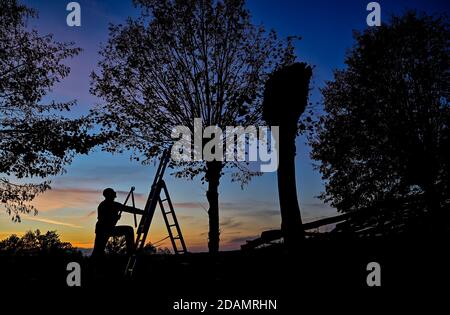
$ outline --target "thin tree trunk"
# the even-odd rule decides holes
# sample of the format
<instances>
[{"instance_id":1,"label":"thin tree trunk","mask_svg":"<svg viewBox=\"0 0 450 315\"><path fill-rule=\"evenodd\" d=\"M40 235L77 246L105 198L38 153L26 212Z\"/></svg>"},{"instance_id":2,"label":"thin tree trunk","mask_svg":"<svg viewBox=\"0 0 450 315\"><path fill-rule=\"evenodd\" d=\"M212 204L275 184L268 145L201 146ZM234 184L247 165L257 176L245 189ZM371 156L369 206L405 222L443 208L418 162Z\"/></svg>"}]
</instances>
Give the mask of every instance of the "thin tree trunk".
<instances>
[{"instance_id":1,"label":"thin tree trunk","mask_svg":"<svg viewBox=\"0 0 450 315\"><path fill-rule=\"evenodd\" d=\"M304 237L304 233L298 201L296 188L295 167L295 162L296 148L295 141L296 135L295 133L280 126L279 160L280 164L278 170L278 184L280 207L282 222L281 226L285 243L288 249L295 249Z\"/></svg>"},{"instance_id":2,"label":"thin tree trunk","mask_svg":"<svg viewBox=\"0 0 450 315\"><path fill-rule=\"evenodd\" d=\"M219 250L220 233L219 230L219 204L218 197L219 199L218 189L221 175L222 167L223 167L222 162L213 161L205 163L207 168L205 177L208 182L208 186L207 197L209 204L209 208L208 212L209 218L209 233L208 248L210 253L217 253Z\"/></svg>"}]
</instances>

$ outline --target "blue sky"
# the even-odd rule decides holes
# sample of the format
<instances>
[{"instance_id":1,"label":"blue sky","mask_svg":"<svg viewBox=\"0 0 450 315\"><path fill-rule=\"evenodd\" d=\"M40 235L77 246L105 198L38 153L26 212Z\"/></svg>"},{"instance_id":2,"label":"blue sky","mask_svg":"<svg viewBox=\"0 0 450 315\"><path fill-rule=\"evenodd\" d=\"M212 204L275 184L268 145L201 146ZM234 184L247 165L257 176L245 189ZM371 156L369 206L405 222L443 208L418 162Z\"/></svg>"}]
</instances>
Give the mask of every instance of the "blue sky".
<instances>
[{"instance_id":1,"label":"blue sky","mask_svg":"<svg viewBox=\"0 0 450 315\"><path fill-rule=\"evenodd\" d=\"M112 155L96 150L88 156L77 156L64 174L53 179L53 190L35 201L42 211L37 217L24 216L22 224L12 223L5 213L0 213L0 238L11 233L21 233L28 229L58 230L64 239L83 247L90 247L94 236L95 210L101 198L101 190L107 186L124 192L134 185L139 194L138 201L142 207L153 177L154 167L141 165L130 161L127 155ZM352 31L365 29L367 13L366 6L369 1L350 0L346 1L317 0L313 1L263 0L248 0L247 5L256 24L263 23L266 27L275 29L280 36L299 35L304 39L297 43L296 50L299 60L315 65L311 102L320 102L319 87L332 78L333 69L345 67L343 62L346 50L353 45ZM138 11L129 0L100 1L80 0L81 10L81 27L68 27L66 23L66 0L28 0L23 3L38 10L40 18L31 21L30 26L42 33L53 33L56 39L62 41L73 41L84 50L80 55L66 62L72 69L69 77L55 87L49 98L61 101L77 100L77 106L74 110L74 115L85 114L95 104L102 101L89 94L89 74L95 69L99 57L97 53L101 44L107 41L108 23L122 23L129 16L136 16ZM238 184L231 183L228 174L221 181L220 190L223 249L236 249L243 240L256 236L264 229L278 228L280 221L278 210L278 197L275 172L253 180L243 191ZM187 231L188 245L195 250L204 250L206 246L207 222L205 188L199 181L190 182L167 177L167 182L173 198L178 205L182 227ZM335 214L335 210L315 198L324 188L319 173L313 169L305 139L301 137L297 141L297 181L301 210L305 221ZM392 0L379 2L382 10L382 21L387 21L390 14L403 12L408 7L431 13L449 12L448 1L420 1ZM161 220L157 218L150 234L150 241L156 241L165 236ZM130 217L124 218L125 224L132 222Z\"/></svg>"}]
</instances>

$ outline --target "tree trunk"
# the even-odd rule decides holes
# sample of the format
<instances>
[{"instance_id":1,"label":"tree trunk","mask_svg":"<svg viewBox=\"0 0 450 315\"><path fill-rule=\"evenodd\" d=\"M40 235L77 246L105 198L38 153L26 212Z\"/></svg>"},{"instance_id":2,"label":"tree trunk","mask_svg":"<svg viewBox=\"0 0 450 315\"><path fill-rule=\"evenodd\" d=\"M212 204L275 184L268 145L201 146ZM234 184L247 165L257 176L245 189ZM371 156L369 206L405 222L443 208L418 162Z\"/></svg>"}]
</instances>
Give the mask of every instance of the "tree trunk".
<instances>
[{"instance_id":1,"label":"tree trunk","mask_svg":"<svg viewBox=\"0 0 450 315\"><path fill-rule=\"evenodd\" d=\"M223 164L218 161L214 161L205 163L207 168L205 177L208 183L207 200L208 198L209 206L208 214L209 216L209 233L208 248L210 253L217 253L219 250L220 233L219 230L219 205L218 196L219 198L218 190Z\"/></svg>"},{"instance_id":2,"label":"tree trunk","mask_svg":"<svg viewBox=\"0 0 450 315\"><path fill-rule=\"evenodd\" d=\"M280 161L278 169L278 187L282 222L281 226L285 243L288 249L297 249L298 244L304 239L304 233L298 201L297 195L295 171L295 166L296 144L295 146L296 133L280 126L279 161Z\"/></svg>"}]
</instances>

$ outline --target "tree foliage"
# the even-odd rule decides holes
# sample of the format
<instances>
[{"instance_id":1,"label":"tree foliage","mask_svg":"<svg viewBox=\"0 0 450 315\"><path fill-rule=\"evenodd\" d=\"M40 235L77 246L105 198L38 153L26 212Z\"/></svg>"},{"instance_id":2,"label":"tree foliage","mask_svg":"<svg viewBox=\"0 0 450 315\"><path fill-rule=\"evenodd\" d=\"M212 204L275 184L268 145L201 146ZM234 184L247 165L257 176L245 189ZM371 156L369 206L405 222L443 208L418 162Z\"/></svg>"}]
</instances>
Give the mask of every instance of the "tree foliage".
<instances>
[{"instance_id":1,"label":"tree foliage","mask_svg":"<svg viewBox=\"0 0 450 315\"><path fill-rule=\"evenodd\" d=\"M109 255L122 255L126 254L127 249L126 246L126 240L124 236L114 236L109 239L107 243L105 248L105 252Z\"/></svg>"},{"instance_id":2,"label":"tree foliage","mask_svg":"<svg viewBox=\"0 0 450 315\"><path fill-rule=\"evenodd\" d=\"M141 252L145 255L152 255L156 254L161 255L171 255L171 252L169 248L167 247L163 247L163 248L156 246L149 242L150 243L146 243L143 249L143 252Z\"/></svg>"},{"instance_id":3,"label":"tree foliage","mask_svg":"<svg viewBox=\"0 0 450 315\"><path fill-rule=\"evenodd\" d=\"M390 23L368 29L354 35L356 43L346 56L346 69L335 71L334 79L328 82L323 90L325 114L318 120L316 134L312 139L312 157L321 162L320 170L326 182L326 191L321 197L341 211L347 212L368 207L379 207L383 211L383 221L389 221L396 215L396 211L408 203L410 211L414 206L410 203L417 199L418 211L440 213L449 205L449 161L450 134L449 79L449 26L447 17L426 15L413 12L408 12L400 17L392 17Z\"/></svg>"},{"instance_id":4,"label":"tree foliage","mask_svg":"<svg viewBox=\"0 0 450 315\"><path fill-rule=\"evenodd\" d=\"M184 125L194 131L194 118L202 118L205 125L229 126L259 124L261 113L262 89L269 72L275 67L293 61L292 38L286 43L277 39L276 32L266 32L263 27L251 25L249 12L244 8L244 1L237 0L229 1L165 1L144 0L135 2L143 9L139 19L128 19L125 25L111 25L108 44L100 51L103 58L99 65L101 71L92 74L93 80L92 92L106 101L95 110L96 120L106 127L117 131L116 137L108 145L109 150L117 151L131 149L148 159L153 158L172 143L171 133L173 126ZM185 174L190 176L194 170L191 164Z\"/></svg>"},{"instance_id":5,"label":"tree foliage","mask_svg":"<svg viewBox=\"0 0 450 315\"><path fill-rule=\"evenodd\" d=\"M69 74L70 69L62 62L67 58L77 55L81 50L73 46L73 43L62 43L53 40L52 35L39 35L37 31L27 29L27 19L37 17L36 11L19 4L14 0L0 0L0 168L0 204L16 220L20 220L19 214L37 210L29 203L37 195L50 187L48 180L38 184L33 183L27 184L19 179L33 177L43 178L63 172L63 166L69 162L74 153L86 153L94 143L94 138L88 135L88 124L86 119L68 119L61 114L68 111L75 103L74 101L63 103L53 102L44 102L44 98L54 85Z\"/></svg>"},{"instance_id":6,"label":"tree foliage","mask_svg":"<svg viewBox=\"0 0 450 315\"><path fill-rule=\"evenodd\" d=\"M21 238L14 234L5 239L0 242L0 253L14 254L19 255L44 255L67 254L76 254L77 250L73 248L70 243L61 241L56 231L49 231L44 234L41 233L39 229L35 231L27 231Z\"/></svg>"}]
</instances>

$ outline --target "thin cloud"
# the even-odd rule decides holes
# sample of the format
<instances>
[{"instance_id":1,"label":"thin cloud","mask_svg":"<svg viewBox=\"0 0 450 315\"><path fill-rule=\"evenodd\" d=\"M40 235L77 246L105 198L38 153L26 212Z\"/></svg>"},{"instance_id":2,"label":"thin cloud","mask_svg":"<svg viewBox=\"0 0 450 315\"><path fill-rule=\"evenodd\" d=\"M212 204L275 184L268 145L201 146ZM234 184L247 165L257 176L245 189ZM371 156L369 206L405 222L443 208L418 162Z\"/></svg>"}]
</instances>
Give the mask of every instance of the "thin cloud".
<instances>
[{"instance_id":1,"label":"thin cloud","mask_svg":"<svg viewBox=\"0 0 450 315\"><path fill-rule=\"evenodd\" d=\"M40 212L46 212L58 210L66 208L77 209L86 209L92 208L92 205L101 198L101 192L95 190L72 188L66 189L52 189L37 197L33 203Z\"/></svg>"},{"instance_id":2,"label":"thin cloud","mask_svg":"<svg viewBox=\"0 0 450 315\"><path fill-rule=\"evenodd\" d=\"M32 217L26 217L22 219L33 221L34 221L51 224L55 225L64 226L75 228L79 228L82 229L83 227L81 226L65 222L58 221L49 219Z\"/></svg>"},{"instance_id":3,"label":"thin cloud","mask_svg":"<svg viewBox=\"0 0 450 315\"><path fill-rule=\"evenodd\" d=\"M220 225L222 228L226 228L231 229L237 228L242 226L242 222L237 221L233 218L229 217L224 217L226 218L223 218Z\"/></svg>"},{"instance_id":4,"label":"thin cloud","mask_svg":"<svg viewBox=\"0 0 450 315\"><path fill-rule=\"evenodd\" d=\"M88 214L84 216L85 219L89 218L95 215L97 211L94 210L88 213Z\"/></svg>"},{"instance_id":5,"label":"thin cloud","mask_svg":"<svg viewBox=\"0 0 450 315\"><path fill-rule=\"evenodd\" d=\"M178 208L191 209L201 209L205 207L199 202L175 202L174 205L175 206Z\"/></svg>"}]
</instances>

